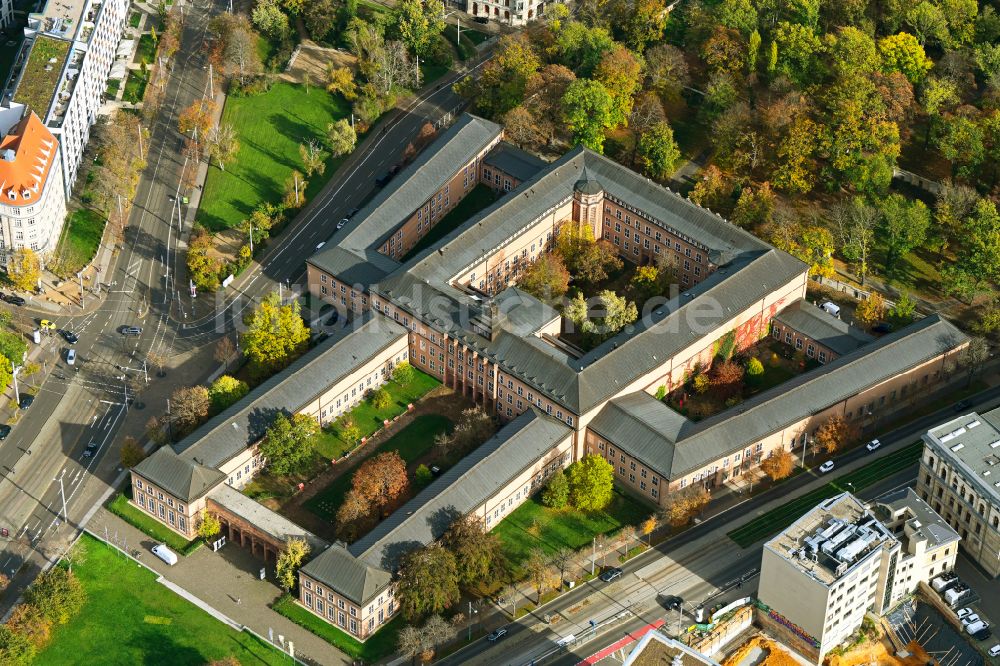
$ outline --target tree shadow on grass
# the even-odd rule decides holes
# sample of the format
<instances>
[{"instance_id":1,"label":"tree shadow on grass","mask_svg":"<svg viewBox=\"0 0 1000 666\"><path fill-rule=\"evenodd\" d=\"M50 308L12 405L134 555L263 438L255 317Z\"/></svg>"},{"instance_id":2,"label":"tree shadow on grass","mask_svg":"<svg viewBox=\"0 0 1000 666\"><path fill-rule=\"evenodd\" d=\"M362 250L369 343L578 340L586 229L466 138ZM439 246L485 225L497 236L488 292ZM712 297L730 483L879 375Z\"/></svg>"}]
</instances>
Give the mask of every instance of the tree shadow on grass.
<instances>
[{"instance_id":1,"label":"tree shadow on grass","mask_svg":"<svg viewBox=\"0 0 1000 666\"><path fill-rule=\"evenodd\" d=\"M130 642L143 655L140 663L150 666L160 666L164 664L171 664L175 666L201 666L208 661L198 650L186 645L180 645L166 632L156 630L156 625L149 625L149 628L138 632ZM135 622L143 622L143 618L136 618Z\"/></svg>"}]
</instances>

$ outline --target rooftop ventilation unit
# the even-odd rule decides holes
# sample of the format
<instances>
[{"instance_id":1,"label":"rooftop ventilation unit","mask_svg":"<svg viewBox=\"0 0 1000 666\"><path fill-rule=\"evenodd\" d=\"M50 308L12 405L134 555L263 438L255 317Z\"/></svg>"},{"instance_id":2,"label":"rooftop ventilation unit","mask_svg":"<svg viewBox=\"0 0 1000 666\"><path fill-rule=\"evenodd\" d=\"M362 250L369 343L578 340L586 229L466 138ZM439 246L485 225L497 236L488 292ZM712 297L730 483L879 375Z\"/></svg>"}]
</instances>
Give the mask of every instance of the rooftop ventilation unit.
<instances>
[{"instance_id":1,"label":"rooftop ventilation unit","mask_svg":"<svg viewBox=\"0 0 1000 666\"><path fill-rule=\"evenodd\" d=\"M963 443L959 443L949 449L953 452L956 452L964 448L964 444Z\"/></svg>"},{"instance_id":2,"label":"rooftop ventilation unit","mask_svg":"<svg viewBox=\"0 0 1000 666\"><path fill-rule=\"evenodd\" d=\"M966 428L971 429L976 427L980 425L982 423L978 420L975 420L967 424Z\"/></svg>"},{"instance_id":3,"label":"rooftop ventilation unit","mask_svg":"<svg viewBox=\"0 0 1000 666\"><path fill-rule=\"evenodd\" d=\"M992 449L1000 448L1000 440L998 440L991 443L990 446Z\"/></svg>"},{"instance_id":4,"label":"rooftop ventilation unit","mask_svg":"<svg viewBox=\"0 0 1000 666\"><path fill-rule=\"evenodd\" d=\"M940 437L940 441L941 443L945 443L949 441L955 437L954 433L949 433Z\"/></svg>"}]
</instances>

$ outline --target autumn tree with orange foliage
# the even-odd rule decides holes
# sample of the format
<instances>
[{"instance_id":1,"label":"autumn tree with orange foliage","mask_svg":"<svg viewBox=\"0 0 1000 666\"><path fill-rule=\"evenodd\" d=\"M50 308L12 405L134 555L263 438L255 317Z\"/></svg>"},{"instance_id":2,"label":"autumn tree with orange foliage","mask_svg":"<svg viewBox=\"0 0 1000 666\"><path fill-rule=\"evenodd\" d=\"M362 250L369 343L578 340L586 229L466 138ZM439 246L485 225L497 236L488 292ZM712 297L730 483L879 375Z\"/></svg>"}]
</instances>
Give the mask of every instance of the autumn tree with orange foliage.
<instances>
[{"instance_id":1,"label":"autumn tree with orange foliage","mask_svg":"<svg viewBox=\"0 0 1000 666\"><path fill-rule=\"evenodd\" d=\"M760 468L768 477L775 481L786 478L791 475L794 469L795 461L791 453L785 449L775 449L766 458L761 461Z\"/></svg>"},{"instance_id":2,"label":"autumn tree with orange foliage","mask_svg":"<svg viewBox=\"0 0 1000 666\"><path fill-rule=\"evenodd\" d=\"M817 429L814 441L814 448L816 452L834 453L846 443L856 436L856 428L839 415L830 418Z\"/></svg>"}]
</instances>

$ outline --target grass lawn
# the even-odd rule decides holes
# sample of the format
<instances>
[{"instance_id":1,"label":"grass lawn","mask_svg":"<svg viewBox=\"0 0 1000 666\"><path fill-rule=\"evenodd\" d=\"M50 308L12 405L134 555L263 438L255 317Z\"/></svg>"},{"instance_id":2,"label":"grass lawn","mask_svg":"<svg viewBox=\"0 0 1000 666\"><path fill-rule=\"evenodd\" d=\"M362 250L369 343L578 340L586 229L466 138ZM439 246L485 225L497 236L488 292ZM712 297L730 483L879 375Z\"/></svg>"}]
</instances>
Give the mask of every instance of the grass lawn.
<instances>
[{"instance_id":1,"label":"grass lawn","mask_svg":"<svg viewBox=\"0 0 1000 666\"><path fill-rule=\"evenodd\" d=\"M616 491L613 502L603 511L588 513L573 509L554 510L543 506L537 498L529 499L505 518L493 531L500 539L504 553L512 564L517 567L528 558L530 551L537 547L550 554L562 546L575 550L591 543L594 536L614 532L626 525L637 525L652 513L652 509L632 498Z\"/></svg>"},{"instance_id":2,"label":"grass lawn","mask_svg":"<svg viewBox=\"0 0 1000 666\"><path fill-rule=\"evenodd\" d=\"M404 626L401 616L394 618L385 624L363 643L331 624L320 619L297 603L291 595L285 595L272 605L272 609L333 645L352 658L368 663L374 663L392 654L396 648L400 629Z\"/></svg>"},{"instance_id":3,"label":"grass lawn","mask_svg":"<svg viewBox=\"0 0 1000 666\"><path fill-rule=\"evenodd\" d=\"M235 227L262 202L278 203L283 198L284 184L294 169L302 170L299 144L312 139L325 145L326 128L331 122L349 115L349 106L339 97L334 97L315 85L307 93L304 86L277 81L266 93L248 97L228 96L222 122L231 123L236 130L240 146L235 159L222 171L215 166L210 167L197 220L212 232ZM325 175L314 174L306 191L307 200L316 195L344 158L329 158L326 165Z\"/></svg>"},{"instance_id":4,"label":"grass lawn","mask_svg":"<svg viewBox=\"0 0 1000 666\"><path fill-rule=\"evenodd\" d=\"M129 18L129 25L133 28L138 28L141 21L141 13L137 11L132 11Z\"/></svg>"},{"instance_id":5,"label":"grass lawn","mask_svg":"<svg viewBox=\"0 0 1000 666\"><path fill-rule=\"evenodd\" d=\"M806 512L822 501L845 491L855 493L919 461L923 446L922 442L916 442L889 456L880 458L852 472L840 475L823 486L760 516L740 527L726 534L741 547L745 548L786 528Z\"/></svg>"},{"instance_id":6,"label":"grass lawn","mask_svg":"<svg viewBox=\"0 0 1000 666\"><path fill-rule=\"evenodd\" d=\"M139 63L144 62L148 65L154 62L156 51L156 43L151 33L146 33L141 35L137 46L135 62Z\"/></svg>"},{"instance_id":7,"label":"grass lawn","mask_svg":"<svg viewBox=\"0 0 1000 666\"><path fill-rule=\"evenodd\" d=\"M103 215L91 208L79 208L68 215L67 222L61 236L60 241L55 253L60 274L69 276L80 270L92 260L99 246L106 220Z\"/></svg>"},{"instance_id":8,"label":"grass lawn","mask_svg":"<svg viewBox=\"0 0 1000 666\"><path fill-rule=\"evenodd\" d=\"M471 217L491 204L497 199L493 189L478 183L459 203L433 226L404 257L404 261L426 248L431 246Z\"/></svg>"},{"instance_id":9,"label":"grass lawn","mask_svg":"<svg viewBox=\"0 0 1000 666\"><path fill-rule=\"evenodd\" d=\"M463 27L461 31L462 35L469 38L476 45L480 44L490 38L489 34L477 30L465 28Z\"/></svg>"},{"instance_id":10,"label":"grass lawn","mask_svg":"<svg viewBox=\"0 0 1000 666\"><path fill-rule=\"evenodd\" d=\"M449 418L435 414L426 414L415 417L412 422L372 451L368 458L382 452L396 450L404 461L409 464L421 457L433 446L435 436L441 432L450 431L454 425ZM306 508L323 519L332 521L344 497L350 488L352 475L348 473L340 476L328 486L304 503Z\"/></svg>"},{"instance_id":11,"label":"grass lawn","mask_svg":"<svg viewBox=\"0 0 1000 666\"><path fill-rule=\"evenodd\" d=\"M123 96L123 101L129 102L135 104L141 102L144 97L146 87L148 83L148 75L144 75L140 70L130 70L126 79Z\"/></svg>"},{"instance_id":12,"label":"grass lawn","mask_svg":"<svg viewBox=\"0 0 1000 666\"><path fill-rule=\"evenodd\" d=\"M156 575L89 535L83 534L78 545L84 552L84 557L74 563L73 569L86 591L87 599L80 613L67 624L53 628L51 643L40 652L34 662L40 666L72 664L165 664L198 666L231 656L246 665L287 664L289 658L249 633L236 631L156 582Z\"/></svg>"},{"instance_id":13,"label":"grass lawn","mask_svg":"<svg viewBox=\"0 0 1000 666\"><path fill-rule=\"evenodd\" d=\"M120 79L109 79L108 84L106 90L106 97L109 99L115 99L120 88L122 83Z\"/></svg>"},{"instance_id":14,"label":"grass lawn","mask_svg":"<svg viewBox=\"0 0 1000 666\"><path fill-rule=\"evenodd\" d=\"M445 75L450 70L450 66L438 65L433 65L422 63L420 65L420 86L422 87L430 84L436 81Z\"/></svg>"},{"instance_id":15,"label":"grass lawn","mask_svg":"<svg viewBox=\"0 0 1000 666\"><path fill-rule=\"evenodd\" d=\"M415 402L441 383L438 380L414 368L414 378L404 386L393 379L383 385L390 394L391 400L390 406L379 410L367 399L350 411L350 416L360 429L362 437L366 437L382 427L385 420L390 420L405 412L408 404ZM335 424L327 428L316 449L321 455L330 460L335 460L355 446L356 442L349 442L340 436L340 428Z\"/></svg>"},{"instance_id":16,"label":"grass lawn","mask_svg":"<svg viewBox=\"0 0 1000 666\"><path fill-rule=\"evenodd\" d=\"M130 498L120 492L107 506L108 510L151 537L165 544L171 549L183 555L189 554L199 547L202 542L198 539L189 541L152 518L129 502Z\"/></svg>"}]
</instances>

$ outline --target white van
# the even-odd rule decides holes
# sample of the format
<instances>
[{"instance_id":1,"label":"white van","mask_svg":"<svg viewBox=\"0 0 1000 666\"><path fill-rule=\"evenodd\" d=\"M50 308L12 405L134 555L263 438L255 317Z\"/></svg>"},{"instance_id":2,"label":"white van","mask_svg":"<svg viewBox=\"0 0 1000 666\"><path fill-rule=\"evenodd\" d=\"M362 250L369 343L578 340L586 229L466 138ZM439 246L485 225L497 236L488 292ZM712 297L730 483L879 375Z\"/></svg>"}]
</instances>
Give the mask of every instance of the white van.
<instances>
[{"instance_id":1,"label":"white van","mask_svg":"<svg viewBox=\"0 0 1000 666\"><path fill-rule=\"evenodd\" d=\"M965 627L965 631L970 635L974 634L984 629L988 626L986 622L979 620L979 621L968 624Z\"/></svg>"},{"instance_id":2,"label":"white van","mask_svg":"<svg viewBox=\"0 0 1000 666\"><path fill-rule=\"evenodd\" d=\"M830 301L824 301L820 306L820 308L828 313L833 316L839 318L841 309L840 310L840 306Z\"/></svg>"},{"instance_id":3,"label":"white van","mask_svg":"<svg viewBox=\"0 0 1000 666\"><path fill-rule=\"evenodd\" d=\"M178 561L178 556L174 553L164 544L159 544L152 547L152 552L158 557L169 565L174 566Z\"/></svg>"}]
</instances>

